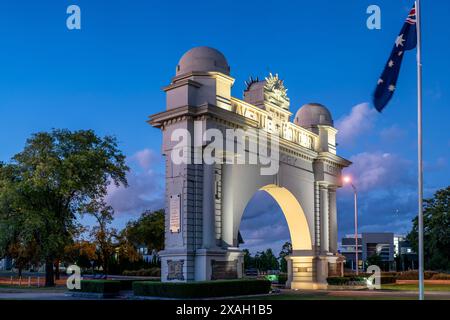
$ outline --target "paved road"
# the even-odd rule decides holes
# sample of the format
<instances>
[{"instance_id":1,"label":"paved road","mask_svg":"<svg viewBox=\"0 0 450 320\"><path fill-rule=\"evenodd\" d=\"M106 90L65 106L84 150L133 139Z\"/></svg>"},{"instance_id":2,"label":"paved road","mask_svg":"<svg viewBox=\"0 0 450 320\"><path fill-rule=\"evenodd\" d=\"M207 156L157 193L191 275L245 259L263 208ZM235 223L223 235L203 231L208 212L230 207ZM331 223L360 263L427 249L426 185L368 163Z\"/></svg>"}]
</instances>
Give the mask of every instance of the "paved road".
<instances>
[{"instance_id":1,"label":"paved road","mask_svg":"<svg viewBox=\"0 0 450 320\"><path fill-rule=\"evenodd\" d=\"M368 291L355 290L351 291L326 290L310 291L305 291L281 290L281 294L298 295L317 295L320 300L320 296L329 296L347 298L355 297L356 298L369 299L372 297L375 299L382 299L384 296L386 299L405 298L413 298L417 297L418 293L413 291L394 291L390 290ZM27 289L5 288L0 288L0 300L6 299L7 300L86 300L90 298L71 297L71 295L67 294L65 288L49 289ZM426 298L432 300L437 299L442 300L450 300L450 292L434 291L428 291L426 294ZM122 297L121 299L127 299L127 297Z\"/></svg>"},{"instance_id":2,"label":"paved road","mask_svg":"<svg viewBox=\"0 0 450 320\"><path fill-rule=\"evenodd\" d=\"M358 298L369 299L372 297L375 299L381 299L385 296L387 299L398 298L413 298L418 297L418 292L416 291L387 290L323 290L309 291L301 290L303 291L287 290L284 289L280 292L284 294L314 295L316 294L321 295L325 295L337 297L349 298L353 297ZM450 292L444 291L425 291L425 298L432 299L430 300L439 299L450 300Z\"/></svg>"}]
</instances>

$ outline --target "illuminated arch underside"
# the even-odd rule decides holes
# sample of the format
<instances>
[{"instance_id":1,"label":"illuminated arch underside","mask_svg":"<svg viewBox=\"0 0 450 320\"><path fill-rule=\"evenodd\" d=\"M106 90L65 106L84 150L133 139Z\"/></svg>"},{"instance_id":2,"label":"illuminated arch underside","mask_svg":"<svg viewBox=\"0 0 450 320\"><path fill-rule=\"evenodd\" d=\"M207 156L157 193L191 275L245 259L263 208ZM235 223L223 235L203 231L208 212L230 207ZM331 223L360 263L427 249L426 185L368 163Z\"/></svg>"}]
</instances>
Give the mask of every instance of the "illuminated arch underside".
<instances>
[{"instance_id":1,"label":"illuminated arch underside","mask_svg":"<svg viewBox=\"0 0 450 320\"><path fill-rule=\"evenodd\" d=\"M300 204L291 192L285 188L274 185L268 185L260 189L261 190L269 194L279 205L286 219L290 233L293 250L312 250L311 236L305 214Z\"/></svg>"}]
</instances>

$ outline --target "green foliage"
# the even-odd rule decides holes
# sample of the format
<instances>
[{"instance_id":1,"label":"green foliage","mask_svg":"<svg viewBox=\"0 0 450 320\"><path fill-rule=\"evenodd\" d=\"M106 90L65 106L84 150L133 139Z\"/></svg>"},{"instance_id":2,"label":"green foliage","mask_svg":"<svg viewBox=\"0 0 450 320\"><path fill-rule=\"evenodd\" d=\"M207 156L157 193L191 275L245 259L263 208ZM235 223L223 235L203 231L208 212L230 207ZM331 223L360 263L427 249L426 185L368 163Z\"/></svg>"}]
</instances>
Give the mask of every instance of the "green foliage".
<instances>
[{"instance_id":1,"label":"green foliage","mask_svg":"<svg viewBox=\"0 0 450 320\"><path fill-rule=\"evenodd\" d=\"M107 188L110 183L127 185L126 176L128 168L125 164L125 157L117 147L117 142L113 137L107 136L103 138L99 137L91 130L70 131L66 130L54 130L50 132L41 132L33 135L26 143L24 150L14 156L10 164L0 166L0 235L0 247L3 255L11 243L18 242L26 246L35 243L39 255L46 263L46 285L53 285L53 263L64 255L64 248L72 242L73 235L76 231L76 215L90 212L92 208L106 196Z\"/></svg>"},{"instance_id":2,"label":"green foliage","mask_svg":"<svg viewBox=\"0 0 450 320\"><path fill-rule=\"evenodd\" d=\"M380 278L381 284L389 284L396 283L397 278L396 276L388 275L382 275Z\"/></svg>"},{"instance_id":3,"label":"green foliage","mask_svg":"<svg viewBox=\"0 0 450 320\"><path fill-rule=\"evenodd\" d=\"M145 269L133 270L127 270L123 271L122 275L127 276L143 276L156 277L160 277L161 275L161 269L156 267L152 267L154 268Z\"/></svg>"},{"instance_id":4,"label":"green foliage","mask_svg":"<svg viewBox=\"0 0 450 320\"><path fill-rule=\"evenodd\" d=\"M419 278L419 276L418 271L414 270L410 271L407 271L398 273L397 275L397 279L400 280L418 280ZM425 271L424 274L424 279L427 280L431 280L434 275L438 274L438 272L432 271Z\"/></svg>"},{"instance_id":5,"label":"green foliage","mask_svg":"<svg viewBox=\"0 0 450 320\"><path fill-rule=\"evenodd\" d=\"M255 267L254 262L254 260L252 256L251 258L251 254L249 250L247 249L243 249L242 251L244 255L243 260L244 258L244 268L246 269L253 268Z\"/></svg>"},{"instance_id":6,"label":"green foliage","mask_svg":"<svg viewBox=\"0 0 450 320\"><path fill-rule=\"evenodd\" d=\"M164 247L164 210L152 211L145 211L138 220L134 221L128 222L126 227L122 233L135 247L144 246L150 251L154 250L159 251L163 249Z\"/></svg>"},{"instance_id":7,"label":"green foliage","mask_svg":"<svg viewBox=\"0 0 450 320\"><path fill-rule=\"evenodd\" d=\"M284 285L287 282L288 276L286 273L280 273L278 276L278 284Z\"/></svg>"},{"instance_id":8,"label":"green foliage","mask_svg":"<svg viewBox=\"0 0 450 320\"><path fill-rule=\"evenodd\" d=\"M283 246L281 251L279 255L280 263L280 271L286 273L287 271L287 262L285 258L290 255L291 255L292 251L292 245L290 242L286 242Z\"/></svg>"},{"instance_id":9,"label":"green foliage","mask_svg":"<svg viewBox=\"0 0 450 320\"><path fill-rule=\"evenodd\" d=\"M130 290L130 292L133 288L133 283L137 281L158 281L156 280L151 280L127 279L121 279L119 280L114 280L120 282L120 290Z\"/></svg>"},{"instance_id":10,"label":"green foliage","mask_svg":"<svg viewBox=\"0 0 450 320\"><path fill-rule=\"evenodd\" d=\"M366 283L366 278L364 277L351 276L348 276L344 277L328 277L326 282L330 285L344 286L345 285L355 285L353 284L365 285Z\"/></svg>"},{"instance_id":11,"label":"green foliage","mask_svg":"<svg viewBox=\"0 0 450 320\"><path fill-rule=\"evenodd\" d=\"M450 270L450 186L445 189L440 190L435 193L433 198L424 201L424 209L423 213L424 223L424 244L425 268L433 270ZM413 226L412 230L408 235L408 239L416 252L418 252L418 218L416 217L413 221Z\"/></svg>"},{"instance_id":12,"label":"green foliage","mask_svg":"<svg viewBox=\"0 0 450 320\"><path fill-rule=\"evenodd\" d=\"M116 280L81 280L81 288L82 289L78 290L75 289L71 291L77 291L91 293L102 293L113 294L118 293L121 289L121 282Z\"/></svg>"},{"instance_id":13,"label":"green foliage","mask_svg":"<svg viewBox=\"0 0 450 320\"><path fill-rule=\"evenodd\" d=\"M431 280L450 280L450 274L440 273L436 274L434 274L431 278Z\"/></svg>"},{"instance_id":14,"label":"green foliage","mask_svg":"<svg viewBox=\"0 0 450 320\"><path fill-rule=\"evenodd\" d=\"M256 257L252 257L250 253L247 249L244 249L244 267L248 269L249 268L255 268L261 271L275 270L279 270L279 264L278 260L273 253L272 249L268 249L265 251L257 252L255 256Z\"/></svg>"},{"instance_id":15,"label":"green foliage","mask_svg":"<svg viewBox=\"0 0 450 320\"><path fill-rule=\"evenodd\" d=\"M271 289L271 283L267 280L227 280L225 281L211 281L186 283L150 282L145 281L133 283L133 287L134 295L139 296L149 296L175 298L196 298L221 297L243 295L264 294L269 293Z\"/></svg>"},{"instance_id":16,"label":"green foliage","mask_svg":"<svg viewBox=\"0 0 450 320\"><path fill-rule=\"evenodd\" d=\"M380 255L376 253L367 258L367 262L366 260L367 265L375 265L381 267L382 267L383 263L383 261Z\"/></svg>"}]
</instances>

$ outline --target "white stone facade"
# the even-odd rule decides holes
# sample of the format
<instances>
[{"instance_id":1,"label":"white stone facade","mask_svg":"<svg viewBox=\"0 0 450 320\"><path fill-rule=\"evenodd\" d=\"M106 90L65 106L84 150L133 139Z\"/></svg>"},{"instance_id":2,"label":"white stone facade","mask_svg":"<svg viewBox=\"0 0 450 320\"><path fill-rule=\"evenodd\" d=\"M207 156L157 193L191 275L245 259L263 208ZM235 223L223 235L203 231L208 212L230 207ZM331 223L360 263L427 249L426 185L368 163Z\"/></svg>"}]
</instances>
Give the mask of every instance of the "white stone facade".
<instances>
[{"instance_id":1,"label":"white stone facade","mask_svg":"<svg viewBox=\"0 0 450 320\"><path fill-rule=\"evenodd\" d=\"M290 122L289 99L282 81L272 75L262 81L253 80L249 83L243 101L231 96L231 90L234 80L229 73L230 69L224 56L214 48L198 47L187 52L178 63L176 75L169 86L164 89L167 95L166 111L151 116L149 123L163 132L162 154L166 156L166 220L165 249L160 254L162 265L162 281L195 281L239 277L243 276L243 258L238 246L238 232L243 213L248 203L255 193L260 190L268 192L280 205L286 217L293 244L293 254L288 258L289 274L288 285L292 288L326 288L326 278L341 258L337 253L337 225L336 190L340 185L340 176L342 168L349 166L350 162L336 155L336 134L330 113L325 107L318 104L304 105L294 117L294 122ZM226 129L261 129L273 135L279 135L279 171L272 175L261 175L261 164L173 164L170 156L172 152L183 152L171 138L174 131L181 128L187 130L195 140L199 122L203 131L212 128L225 132ZM190 148L192 158L202 154L203 146ZM179 214L180 231L170 229ZM175 207L174 197L179 198L179 213ZM255 151L244 148L247 156ZM229 150L224 150L227 157L231 156Z\"/></svg>"}]
</instances>

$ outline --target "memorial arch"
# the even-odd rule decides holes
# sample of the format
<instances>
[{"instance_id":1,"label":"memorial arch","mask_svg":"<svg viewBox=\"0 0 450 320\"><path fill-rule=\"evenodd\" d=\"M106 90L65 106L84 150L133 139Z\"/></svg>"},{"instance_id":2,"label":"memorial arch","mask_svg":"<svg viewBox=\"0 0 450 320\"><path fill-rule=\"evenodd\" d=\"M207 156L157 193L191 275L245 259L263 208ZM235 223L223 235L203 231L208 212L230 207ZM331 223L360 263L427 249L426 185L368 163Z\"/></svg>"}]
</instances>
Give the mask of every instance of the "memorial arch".
<instances>
[{"instance_id":1,"label":"memorial arch","mask_svg":"<svg viewBox=\"0 0 450 320\"><path fill-rule=\"evenodd\" d=\"M160 254L162 265L162 281L195 281L238 278L244 276L242 252L239 247L239 227L244 210L252 196L259 190L266 192L280 205L289 227L293 249L292 255L288 259L288 286L292 288L325 289L327 276L342 274L342 259L337 250L337 226L336 189L340 187L341 170L351 164L336 154L336 133L331 114L327 108L317 103L307 104L300 108L291 121L290 101L284 83L275 75L270 74L263 80L251 79L247 82L243 100L231 96L231 90L234 80L230 75L230 68L226 59L219 51L206 47L196 47L184 54L176 68L176 75L165 89L166 95L166 111L151 116L149 123L163 132L162 152L166 160L166 209L165 248ZM270 141L271 153L250 145L251 138L240 140L228 135L230 129L254 133L262 137L266 134ZM225 161L209 162L201 160L209 150L208 140L203 139L206 132L220 134L213 139L216 145L214 156ZM188 161L183 162L173 161L173 154L182 154ZM256 163L241 161L243 159L260 159ZM187 134L180 140L173 137L181 138L180 131ZM180 144L183 139L189 143Z\"/></svg>"}]
</instances>

